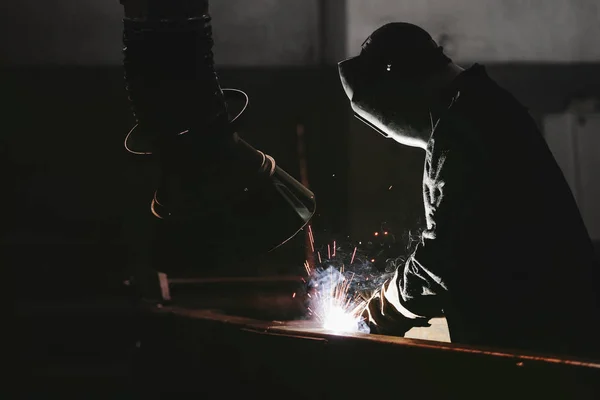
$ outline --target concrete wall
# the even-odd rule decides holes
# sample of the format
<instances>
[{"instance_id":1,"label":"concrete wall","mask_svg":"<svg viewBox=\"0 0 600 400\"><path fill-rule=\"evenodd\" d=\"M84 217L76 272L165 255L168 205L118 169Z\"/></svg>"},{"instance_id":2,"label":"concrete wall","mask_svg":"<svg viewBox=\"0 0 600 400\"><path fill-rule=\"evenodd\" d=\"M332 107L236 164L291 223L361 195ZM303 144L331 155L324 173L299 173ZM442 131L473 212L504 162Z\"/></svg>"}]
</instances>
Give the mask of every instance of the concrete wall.
<instances>
[{"instance_id":1,"label":"concrete wall","mask_svg":"<svg viewBox=\"0 0 600 400\"><path fill-rule=\"evenodd\" d=\"M320 10L321 16L321 47L322 51L321 56L322 63L328 65L335 65L341 60L347 57L347 33L348 29L347 18L347 0L321 0L321 6Z\"/></svg>"},{"instance_id":2,"label":"concrete wall","mask_svg":"<svg viewBox=\"0 0 600 400\"><path fill-rule=\"evenodd\" d=\"M451 56L461 61L500 62L521 61L548 62L592 62L600 60L600 3L594 0L358 0L220 0L210 2L214 20L217 63L223 66L312 65L323 60L331 64L347 55L356 54L367 35L384 23L396 20L410 21L423 26L438 40L445 34L444 44ZM0 3L0 62L14 64L53 64L116 65L121 63L121 28L122 8L117 0L21 0Z\"/></svg>"},{"instance_id":3,"label":"concrete wall","mask_svg":"<svg viewBox=\"0 0 600 400\"><path fill-rule=\"evenodd\" d=\"M118 0L21 0L0 3L0 64L12 64L117 65L121 63L122 8ZM220 66L311 65L319 60L318 37L319 33L318 0L218 0L210 2L211 12L213 16L216 60Z\"/></svg>"},{"instance_id":4,"label":"concrete wall","mask_svg":"<svg viewBox=\"0 0 600 400\"><path fill-rule=\"evenodd\" d=\"M348 24L347 54L356 54L360 49L360 45L373 30L387 22L404 21L417 24L429 31L437 41L445 33L449 40L443 44L453 58L460 61L497 62L592 62L600 60L600 3L595 0L389 0L347 0Z\"/></svg>"},{"instance_id":5,"label":"concrete wall","mask_svg":"<svg viewBox=\"0 0 600 400\"><path fill-rule=\"evenodd\" d=\"M121 27L122 9L118 0L109 1L105 0L20 0L0 2L0 63L5 64L96 64L100 65L121 63Z\"/></svg>"},{"instance_id":6,"label":"concrete wall","mask_svg":"<svg viewBox=\"0 0 600 400\"><path fill-rule=\"evenodd\" d=\"M214 19L215 53L217 63L230 66L305 65L315 64L319 59L319 17L318 0L221 0L211 1L211 13Z\"/></svg>"}]
</instances>

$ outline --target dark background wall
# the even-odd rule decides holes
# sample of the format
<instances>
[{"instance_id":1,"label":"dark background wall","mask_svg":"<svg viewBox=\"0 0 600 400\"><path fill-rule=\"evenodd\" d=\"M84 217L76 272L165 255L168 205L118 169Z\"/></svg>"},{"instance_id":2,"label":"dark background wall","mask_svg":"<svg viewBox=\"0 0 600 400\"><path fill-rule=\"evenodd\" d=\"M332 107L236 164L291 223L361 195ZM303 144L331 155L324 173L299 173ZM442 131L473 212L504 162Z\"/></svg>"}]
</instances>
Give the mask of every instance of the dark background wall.
<instances>
[{"instance_id":1,"label":"dark background wall","mask_svg":"<svg viewBox=\"0 0 600 400\"><path fill-rule=\"evenodd\" d=\"M537 62L550 63L597 62L600 58L600 51L598 47L600 7L595 0L544 1L540 0L435 0L413 1L377 0L366 2L359 0L348 0L348 51L355 51L369 33L379 25L396 20L410 21L425 28L437 40L442 42L451 56L459 61L498 62Z\"/></svg>"},{"instance_id":2,"label":"dark background wall","mask_svg":"<svg viewBox=\"0 0 600 400\"><path fill-rule=\"evenodd\" d=\"M4 39L0 43L1 61L18 64L46 65L50 64L104 66L121 64L121 30L122 8L118 1L94 0L79 1L75 0L50 0L41 2L33 0L24 0L17 2L3 2L0 6L0 33ZM310 65L319 61L319 2L315 0L296 1L292 0L261 0L249 2L242 0L228 0L210 2L211 13L216 22L214 28L217 56L221 66L237 66Z\"/></svg>"}]
</instances>

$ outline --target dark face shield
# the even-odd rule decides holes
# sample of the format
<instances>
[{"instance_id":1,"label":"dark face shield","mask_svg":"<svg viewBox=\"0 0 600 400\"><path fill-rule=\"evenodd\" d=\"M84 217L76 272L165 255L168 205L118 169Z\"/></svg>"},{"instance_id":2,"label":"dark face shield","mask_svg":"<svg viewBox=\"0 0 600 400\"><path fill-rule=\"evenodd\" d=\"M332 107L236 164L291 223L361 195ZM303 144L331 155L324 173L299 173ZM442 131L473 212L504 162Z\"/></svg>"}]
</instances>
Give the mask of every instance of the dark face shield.
<instances>
[{"instance_id":1,"label":"dark face shield","mask_svg":"<svg viewBox=\"0 0 600 400\"><path fill-rule=\"evenodd\" d=\"M374 88L376 81L372 75L368 73L360 57L353 57L339 63L338 70L342 86L349 100L354 104L362 108L366 105L370 109L374 108L367 105L364 101L368 96L369 90ZM355 111L353 116L386 138L390 137L384 131L361 116Z\"/></svg>"},{"instance_id":2,"label":"dark face shield","mask_svg":"<svg viewBox=\"0 0 600 400\"><path fill-rule=\"evenodd\" d=\"M419 95L416 86L397 77L392 72L391 64L387 65L368 64L361 56L357 56L338 63L338 70L343 88L353 107L355 117L381 135L386 138L392 137L381 128L388 125L393 121L398 125L400 121L408 120L410 115L418 114L417 106ZM371 116L369 119L377 121L379 126L365 118L366 115Z\"/></svg>"}]
</instances>

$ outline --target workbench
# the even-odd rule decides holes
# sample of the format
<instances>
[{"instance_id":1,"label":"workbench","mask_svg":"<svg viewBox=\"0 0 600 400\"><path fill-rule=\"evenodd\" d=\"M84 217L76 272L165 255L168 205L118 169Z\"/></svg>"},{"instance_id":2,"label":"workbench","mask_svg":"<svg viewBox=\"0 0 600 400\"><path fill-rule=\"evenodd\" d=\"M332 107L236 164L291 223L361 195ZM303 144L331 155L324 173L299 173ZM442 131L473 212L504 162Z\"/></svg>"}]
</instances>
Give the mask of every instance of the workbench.
<instances>
[{"instance_id":1,"label":"workbench","mask_svg":"<svg viewBox=\"0 0 600 400\"><path fill-rule=\"evenodd\" d=\"M250 280L217 284L220 294L229 285L227 304L218 302L208 289L215 284L198 281L192 285L197 296L194 304L174 285L174 293L179 293L180 303L146 305L136 371L140 382L151 382L151 392L189 392L223 398L234 396L269 398L363 398L367 396L394 396L400 398L415 394L422 398L556 398L595 399L600 391L600 363L588 360L572 359L500 349L466 346L437 341L357 333L336 333L324 330L310 320L260 318L260 305L274 305L270 312L290 315L294 313L293 298L286 293L294 288L293 278L280 283L275 279L271 283ZM202 307L202 293L213 300L209 307ZM254 302L241 291L244 286L248 294L254 290ZM268 293L267 287L280 288L279 294Z\"/></svg>"}]
</instances>

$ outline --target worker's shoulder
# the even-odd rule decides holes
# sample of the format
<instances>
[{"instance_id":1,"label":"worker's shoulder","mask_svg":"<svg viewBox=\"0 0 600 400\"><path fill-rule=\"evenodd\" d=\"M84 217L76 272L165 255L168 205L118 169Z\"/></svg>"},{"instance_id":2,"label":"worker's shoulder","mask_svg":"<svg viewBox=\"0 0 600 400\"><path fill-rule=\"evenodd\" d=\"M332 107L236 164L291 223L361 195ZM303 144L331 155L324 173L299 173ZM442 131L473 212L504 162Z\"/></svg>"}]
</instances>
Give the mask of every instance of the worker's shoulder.
<instances>
[{"instance_id":1,"label":"worker's shoulder","mask_svg":"<svg viewBox=\"0 0 600 400\"><path fill-rule=\"evenodd\" d=\"M525 108L519 102L507 89L503 87L488 74L484 66L476 64L472 67L462 72L457 79L455 85L455 90L460 92L461 103L466 103L479 108L494 109L488 106L499 103L513 107Z\"/></svg>"},{"instance_id":2,"label":"worker's shoulder","mask_svg":"<svg viewBox=\"0 0 600 400\"><path fill-rule=\"evenodd\" d=\"M462 95L463 103L468 105L471 110L471 117L482 121L488 129L493 129L508 124L521 124L524 128L523 120L533 121L528 108L519 101L512 93L489 76L484 66L477 64L465 72L465 75L460 85L459 89Z\"/></svg>"},{"instance_id":3,"label":"worker's shoulder","mask_svg":"<svg viewBox=\"0 0 600 400\"><path fill-rule=\"evenodd\" d=\"M540 132L528 109L512 94L493 80L482 68L474 71L463 77L456 89L457 99L450 112L450 129L455 131L453 135L455 139L462 138L466 143L480 147L485 145L496 146L504 144L513 146L515 142L523 139L528 136L540 136Z\"/></svg>"},{"instance_id":4,"label":"worker's shoulder","mask_svg":"<svg viewBox=\"0 0 600 400\"><path fill-rule=\"evenodd\" d=\"M445 117L441 120L430 141L428 151L432 165L440 164L439 160L445 163L445 175L457 175L463 180L471 176L482 184L484 176L500 171L499 165L527 163L527 155L520 147L520 141L527 137L539 136L534 121L517 101L510 98L508 92L491 82L482 82L481 88L458 91L458 98ZM528 144L533 140L524 139Z\"/></svg>"}]
</instances>

